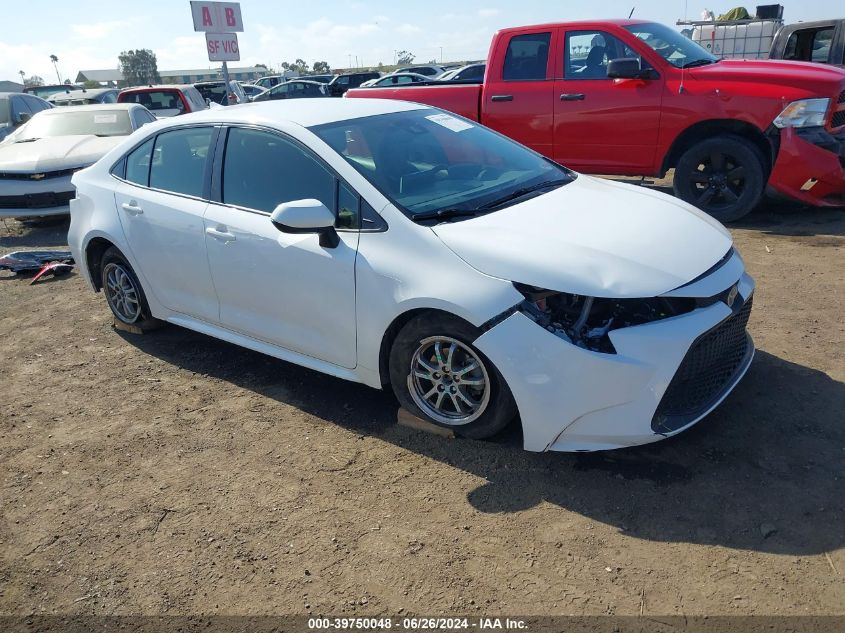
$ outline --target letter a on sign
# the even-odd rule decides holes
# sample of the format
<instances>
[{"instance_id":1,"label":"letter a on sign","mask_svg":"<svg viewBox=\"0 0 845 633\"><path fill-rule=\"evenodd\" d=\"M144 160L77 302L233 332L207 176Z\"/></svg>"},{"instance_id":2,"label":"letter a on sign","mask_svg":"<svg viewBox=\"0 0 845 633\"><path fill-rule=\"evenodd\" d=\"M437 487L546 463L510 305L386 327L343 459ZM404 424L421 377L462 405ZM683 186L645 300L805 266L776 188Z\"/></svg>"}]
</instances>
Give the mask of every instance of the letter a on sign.
<instances>
[{"instance_id":1,"label":"letter a on sign","mask_svg":"<svg viewBox=\"0 0 845 633\"><path fill-rule=\"evenodd\" d=\"M208 2L191 0L190 3L195 31L219 33L243 32L243 25L240 4L236 2Z\"/></svg>"}]
</instances>

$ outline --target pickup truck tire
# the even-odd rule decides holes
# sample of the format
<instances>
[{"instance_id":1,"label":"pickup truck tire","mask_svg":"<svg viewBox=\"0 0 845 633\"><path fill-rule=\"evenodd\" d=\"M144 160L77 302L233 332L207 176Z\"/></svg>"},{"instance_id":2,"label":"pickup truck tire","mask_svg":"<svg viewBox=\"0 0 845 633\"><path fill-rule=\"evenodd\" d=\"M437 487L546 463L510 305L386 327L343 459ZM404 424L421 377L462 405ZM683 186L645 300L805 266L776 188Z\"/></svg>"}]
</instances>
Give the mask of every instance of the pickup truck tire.
<instances>
[{"instance_id":1,"label":"pickup truck tire","mask_svg":"<svg viewBox=\"0 0 845 633\"><path fill-rule=\"evenodd\" d=\"M402 407L426 421L452 430L458 435L474 439L483 439L494 435L503 429L516 417L517 409L514 399L504 379L492 363L471 344L482 332L462 319L443 313L426 311L408 322L395 338L389 355L389 371L391 386Z\"/></svg>"},{"instance_id":2,"label":"pickup truck tire","mask_svg":"<svg viewBox=\"0 0 845 633\"><path fill-rule=\"evenodd\" d=\"M764 160L759 151L752 143L738 136L725 134L701 141L693 145L682 154L675 168L673 187L676 196L704 211L721 222L733 222L746 215L758 204L765 190L766 179Z\"/></svg>"}]
</instances>

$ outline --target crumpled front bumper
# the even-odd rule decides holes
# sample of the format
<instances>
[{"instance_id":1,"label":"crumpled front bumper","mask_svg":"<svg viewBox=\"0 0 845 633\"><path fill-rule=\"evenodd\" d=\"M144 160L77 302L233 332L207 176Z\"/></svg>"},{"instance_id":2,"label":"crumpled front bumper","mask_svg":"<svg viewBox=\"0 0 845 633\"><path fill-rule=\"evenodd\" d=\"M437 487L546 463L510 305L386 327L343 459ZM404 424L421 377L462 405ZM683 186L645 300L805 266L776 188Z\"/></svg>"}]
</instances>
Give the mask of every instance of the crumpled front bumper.
<instances>
[{"instance_id":1,"label":"crumpled front bumper","mask_svg":"<svg viewBox=\"0 0 845 633\"><path fill-rule=\"evenodd\" d=\"M779 148L777 157L768 181L769 187L779 194L811 206L824 207L845 206L845 130L834 135L822 128L809 128L805 129L785 128L780 131Z\"/></svg>"},{"instance_id":2,"label":"crumpled front bumper","mask_svg":"<svg viewBox=\"0 0 845 633\"><path fill-rule=\"evenodd\" d=\"M707 415L729 394L745 373L753 355L753 345L750 341L746 358L712 403L682 426L670 432L659 433L652 429L652 421L663 396L693 343L703 334L713 329L734 313L724 302L718 302L683 315L648 324L613 330L609 335L618 354L597 353L577 347L540 327L521 312L516 312L483 334L474 343L498 368L512 391L522 422L525 449L532 451L591 451L612 449L650 443L681 432ZM738 282L739 296L743 305L753 293L754 281L744 272Z\"/></svg>"}]
</instances>

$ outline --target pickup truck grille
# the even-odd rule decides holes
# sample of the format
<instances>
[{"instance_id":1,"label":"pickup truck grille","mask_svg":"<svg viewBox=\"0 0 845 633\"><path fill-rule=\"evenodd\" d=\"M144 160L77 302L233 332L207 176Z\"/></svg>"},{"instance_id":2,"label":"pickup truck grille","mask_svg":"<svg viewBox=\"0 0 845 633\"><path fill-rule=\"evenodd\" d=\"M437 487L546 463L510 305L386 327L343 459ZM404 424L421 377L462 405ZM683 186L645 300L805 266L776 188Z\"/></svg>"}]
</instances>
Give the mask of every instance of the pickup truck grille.
<instances>
[{"instance_id":1,"label":"pickup truck grille","mask_svg":"<svg viewBox=\"0 0 845 633\"><path fill-rule=\"evenodd\" d=\"M838 98L837 105L839 109L832 114L831 121L831 128L837 128L845 125L845 106L845 91L842 91Z\"/></svg>"},{"instance_id":2,"label":"pickup truck grille","mask_svg":"<svg viewBox=\"0 0 845 633\"><path fill-rule=\"evenodd\" d=\"M740 310L697 339L690 348L663 396L650 424L655 432L664 433L675 431L696 419L716 402L735 381L735 377L747 363L752 347L746 328L752 307L752 298L749 298Z\"/></svg>"}]
</instances>

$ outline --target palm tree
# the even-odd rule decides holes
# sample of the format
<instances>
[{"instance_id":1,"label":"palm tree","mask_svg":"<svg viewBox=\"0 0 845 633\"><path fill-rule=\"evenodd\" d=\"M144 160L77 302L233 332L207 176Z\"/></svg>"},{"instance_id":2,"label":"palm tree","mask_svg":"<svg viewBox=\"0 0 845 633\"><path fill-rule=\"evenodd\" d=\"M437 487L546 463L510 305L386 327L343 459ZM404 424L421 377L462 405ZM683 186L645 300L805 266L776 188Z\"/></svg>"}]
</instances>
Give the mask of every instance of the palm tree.
<instances>
[{"instance_id":1,"label":"palm tree","mask_svg":"<svg viewBox=\"0 0 845 633\"><path fill-rule=\"evenodd\" d=\"M21 82L24 86L26 85L25 78L25 73L23 70L19 70L18 73L21 77Z\"/></svg>"},{"instance_id":2,"label":"palm tree","mask_svg":"<svg viewBox=\"0 0 845 633\"><path fill-rule=\"evenodd\" d=\"M61 76L60 74L57 66L57 62L59 61L58 57L54 54L51 54L50 57L51 61L53 64L57 74L58 82L60 85L62 82Z\"/></svg>"}]
</instances>

